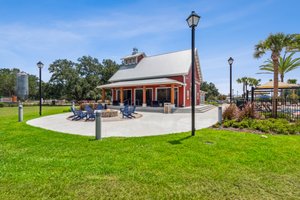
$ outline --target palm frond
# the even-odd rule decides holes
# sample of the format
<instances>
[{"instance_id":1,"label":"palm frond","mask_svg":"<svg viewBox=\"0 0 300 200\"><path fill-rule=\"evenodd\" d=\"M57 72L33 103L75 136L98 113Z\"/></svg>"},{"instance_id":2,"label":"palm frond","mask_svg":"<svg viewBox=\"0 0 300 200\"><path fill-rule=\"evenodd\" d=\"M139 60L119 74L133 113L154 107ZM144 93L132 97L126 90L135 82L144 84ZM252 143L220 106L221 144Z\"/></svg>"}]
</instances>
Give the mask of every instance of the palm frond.
<instances>
[{"instance_id":1,"label":"palm frond","mask_svg":"<svg viewBox=\"0 0 300 200\"><path fill-rule=\"evenodd\" d=\"M297 58L293 59L293 57L295 53L291 53L289 54L285 53L284 56L279 58L279 64L278 68L279 74L284 76L284 74L285 74L300 67L300 58ZM259 66L259 69L263 71L273 72L274 70L273 61L270 59L269 59L265 61L263 65Z\"/></svg>"},{"instance_id":2,"label":"palm frond","mask_svg":"<svg viewBox=\"0 0 300 200\"><path fill-rule=\"evenodd\" d=\"M260 66L259 70L263 71L274 72L274 68L272 65L271 67L267 66Z\"/></svg>"},{"instance_id":3,"label":"palm frond","mask_svg":"<svg viewBox=\"0 0 300 200\"><path fill-rule=\"evenodd\" d=\"M263 41L260 42L256 45L255 46L254 50L255 50L254 54L254 58L260 58L266 53L266 49L265 45Z\"/></svg>"}]
</instances>

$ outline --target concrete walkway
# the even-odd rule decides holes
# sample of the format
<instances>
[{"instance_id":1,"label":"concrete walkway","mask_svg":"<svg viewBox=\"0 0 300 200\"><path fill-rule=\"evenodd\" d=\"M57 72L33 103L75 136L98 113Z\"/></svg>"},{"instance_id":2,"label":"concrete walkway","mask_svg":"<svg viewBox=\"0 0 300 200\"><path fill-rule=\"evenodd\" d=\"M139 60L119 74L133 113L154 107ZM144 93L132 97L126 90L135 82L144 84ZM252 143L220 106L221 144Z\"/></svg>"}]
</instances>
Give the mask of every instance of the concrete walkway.
<instances>
[{"instance_id":1,"label":"concrete walkway","mask_svg":"<svg viewBox=\"0 0 300 200\"><path fill-rule=\"evenodd\" d=\"M102 122L102 137L112 137L116 136L125 137L133 137L157 135L161 135L166 134L183 132L190 131L191 127L191 113L178 113L168 114L144 112L138 112L144 115L140 118L136 119L127 119L119 121L106 121ZM28 121L27 120L27 124L38 127L46 129L70 134L74 134L88 136L95 136L95 121L88 122L82 121L73 121L66 119L73 114L71 113L65 113L63 114L59 114L43 117L38 118ZM204 113L196 113L195 122L196 129L200 129L208 127L216 123L218 118L217 113L217 108L216 108Z\"/></svg>"}]
</instances>

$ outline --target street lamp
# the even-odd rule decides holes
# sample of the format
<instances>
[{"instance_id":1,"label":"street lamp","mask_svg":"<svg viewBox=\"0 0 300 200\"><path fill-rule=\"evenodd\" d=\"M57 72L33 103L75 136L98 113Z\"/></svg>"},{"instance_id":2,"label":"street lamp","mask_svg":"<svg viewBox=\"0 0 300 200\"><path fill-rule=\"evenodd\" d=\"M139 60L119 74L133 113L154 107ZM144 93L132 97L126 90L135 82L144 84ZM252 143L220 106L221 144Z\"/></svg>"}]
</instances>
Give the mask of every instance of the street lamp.
<instances>
[{"instance_id":1,"label":"street lamp","mask_svg":"<svg viewBox=\"0 0 300 200\"><path fill-rule=\"evenodd\" d=\"M41 76L42 76L41 71L44 65L40 60L37 64L37 65L39 69L39 114L41 117L42 113L42 95Z\"/></svg>"},{"instance_id":2,"label":"street lamp","mask_svg":"<svg viewBox=\"0 0 300 200\"><path fill-rule=\"evenodd\" d=\"M195 56L195 27L197 26L201 16L197 15L193 10L191 14L186 20L187 22L189 27L190 27L192 32L191 51L191 60L192 64L191 68L192 72L191 89L191 105L192 103L191 110L192 108L191 112L192 116L191 115L192 124L191 131L193 137L195 134L195 60L194 62Z\"/></svg>"},{"instance_id":3,"label":"street lamp","mask_svg":"<svg viewBox=\"0 0 300 200\"><path fill-rule=\"evenodd\" d=\"M231 56L228 60L228 62L230 66L230 103L232 103L232 65L234 60Z\"/></svg>"}]
</instances>

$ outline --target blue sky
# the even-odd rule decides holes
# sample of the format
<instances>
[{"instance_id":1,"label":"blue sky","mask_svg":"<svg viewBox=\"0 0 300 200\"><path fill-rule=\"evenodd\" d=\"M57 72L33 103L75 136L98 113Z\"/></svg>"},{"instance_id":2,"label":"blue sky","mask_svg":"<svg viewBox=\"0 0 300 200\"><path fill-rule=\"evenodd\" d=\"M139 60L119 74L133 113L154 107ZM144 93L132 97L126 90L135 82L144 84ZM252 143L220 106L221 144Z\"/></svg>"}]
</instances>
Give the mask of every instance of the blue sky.
<instances>
[{"instance_id":1,"label":"blue sky","mask_svg":"<svg viewBox=\"0 0 300 200\"><path fill-rule=\"evenodd\" d=\"M46 82L50 77L47 68L56 59L69 59L74 61L84 55L89 55L100 60L110 58L120 63L120 58L131 53L133 47L137 47L139 51L143 51L148 55L153 55L186 49L190 49L190 31L185 20L193 9L202 17L196 31L196 46L199 52L200 62L204 79L215 84L222 93L228 93L229 83L229 69L227 60L231 55L234 59L233 70L233 79L244 76L260 78L265 82L273 76L257 74L258 68L268 56L258 60L253 58L254 45L265 38L271 33L283 32L288 33L300 33L300 14L299 10L300 1L294 0L254 0L250 1L242 0L212 1L204 0L172 0L166 1L152 0L144 1L132 0L128 1L74 0L0 0L0 67L17 67L26 72L38 75L36 64L40 59L44 63L43 78ZM298 78L300 83L300 69L286 75L286 78ZM241 86L234 82L233 89L241 93Z\"/></svg>"}]
</instances>

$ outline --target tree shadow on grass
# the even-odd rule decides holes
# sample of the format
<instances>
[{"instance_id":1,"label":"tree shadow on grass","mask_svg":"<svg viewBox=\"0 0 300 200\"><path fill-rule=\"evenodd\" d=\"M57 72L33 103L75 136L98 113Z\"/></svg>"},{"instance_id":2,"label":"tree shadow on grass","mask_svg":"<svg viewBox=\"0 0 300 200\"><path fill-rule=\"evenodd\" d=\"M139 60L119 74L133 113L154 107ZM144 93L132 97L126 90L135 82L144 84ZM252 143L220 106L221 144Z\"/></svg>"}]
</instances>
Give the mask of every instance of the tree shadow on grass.
<instances>
[{"instance_id":1,"label":"tree shadow on grass","mask_svg":"<svg viewBox=\"0 0 300 200\"><path fill-rule=\"evenodd\" d=\"M183 141L188 139L193 136L189 135L190 136L187 136L183 138L176 140L172 140L167 142L173 145L175 145L182 144L182 140Z\"/></svg>"}]
</instances>

